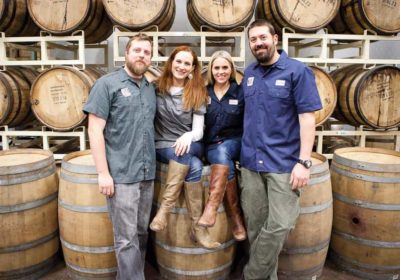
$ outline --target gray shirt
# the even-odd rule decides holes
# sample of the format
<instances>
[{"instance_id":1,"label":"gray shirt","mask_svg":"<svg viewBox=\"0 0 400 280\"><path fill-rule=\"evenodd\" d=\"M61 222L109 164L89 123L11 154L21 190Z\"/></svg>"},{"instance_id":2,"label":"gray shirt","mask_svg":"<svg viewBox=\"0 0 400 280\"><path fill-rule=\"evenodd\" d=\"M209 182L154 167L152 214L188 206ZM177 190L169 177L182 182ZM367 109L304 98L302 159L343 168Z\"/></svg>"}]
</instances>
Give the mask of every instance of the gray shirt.
<instances>
[{"instance_id":1,"label":"gray shirt","mask_svg":"<svg viewBox=\"0 0 400 280\"><path fill-rule=\"evenodd\" d=\"M115 72L106 75L97 80L91 90L88 100L83 109L85 113L92 113L106 121L106 125L104 131L107 163L112 177L115 183L122 183L127 184L134 183L145 180L153 180L155 177L155 154L154 131L154 120L156 109L156 100L154 86L144 78L140 81L140 87L128 74L123 68Z\"/></svg>"},{"instance_id":2,"label":"gray shirt","mask_svg":"<svg viewBox=\"0 0 400 280\"><path fill-rule=\"evenodd\" d=\"M192 131L193 114L197 114L204 115L206 111L206 107L202 106L197 110L184 111L183 106L183 89L178 92L173 94L165 94L157 93L157 111L155 121L155 133L156 149L171 147L176 140L185 133Z\"/></svg>"}]
</instances>

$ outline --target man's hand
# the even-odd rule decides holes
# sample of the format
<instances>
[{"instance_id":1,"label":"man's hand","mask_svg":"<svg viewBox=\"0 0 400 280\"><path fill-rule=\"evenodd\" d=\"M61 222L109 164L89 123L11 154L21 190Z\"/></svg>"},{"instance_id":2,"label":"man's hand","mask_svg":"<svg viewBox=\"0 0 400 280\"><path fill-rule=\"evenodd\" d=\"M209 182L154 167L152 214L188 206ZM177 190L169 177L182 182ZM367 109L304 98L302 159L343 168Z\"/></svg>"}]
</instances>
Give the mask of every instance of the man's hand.
<instances>
[{"instance_id":1,"label":"man's hand","mask_svg":"<svg viewBox=\"0 0 400 280\"><path fill-rule=\"evenodd\" d=\"M192 142L192 136L190 132L186 132L188 133L184 133L181 137L180 136L172 146L173 147L175 147L175 153L177 156L181 156L190 151L190 147Z\"/></svg>"},{"instance_id":2,"label":"man's hand","mask_svg":"<svg viewBox=\"0 0 400 280\"><path fill-rule=\"evenodd\" d=\"M292 190L297 190L302 188L308 184L308 181L310 177L310 169L305 168L304 166L298 163L294 166L294 167L292 171L290 179L290 183L292 186Z\"/></svg>"},{"instance_id":3,"label":"man's hand","mask_svg":"<svg viewBox=\"0 0 400 280\"><path fill-rule=\"evenodd\" d=\"M114 193L114 183L112 178L109 173L105 173L107 174L99 174L98 177L99 192L110 197L112 197Z\"/></svg>"}]
</instances>

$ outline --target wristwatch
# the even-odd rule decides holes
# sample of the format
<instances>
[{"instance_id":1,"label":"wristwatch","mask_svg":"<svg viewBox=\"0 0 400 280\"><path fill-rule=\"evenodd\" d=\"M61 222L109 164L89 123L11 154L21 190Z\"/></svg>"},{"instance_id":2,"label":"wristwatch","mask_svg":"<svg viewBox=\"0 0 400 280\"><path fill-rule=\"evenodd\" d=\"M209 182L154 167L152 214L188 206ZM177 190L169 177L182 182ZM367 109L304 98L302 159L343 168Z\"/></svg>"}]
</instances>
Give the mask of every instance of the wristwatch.
<instances>
[{"instance_id":1,"label":"wristwatch","mask_svg":"<svg viewBox=\"0 0 400 280\"><path fill-rule=\"evenodd\" d=\"M297 162L303 165L306 169L310 169L312 165L312 161L310 160L306 160L298 159L298 160Z\"/></svg>"}]
</instances>

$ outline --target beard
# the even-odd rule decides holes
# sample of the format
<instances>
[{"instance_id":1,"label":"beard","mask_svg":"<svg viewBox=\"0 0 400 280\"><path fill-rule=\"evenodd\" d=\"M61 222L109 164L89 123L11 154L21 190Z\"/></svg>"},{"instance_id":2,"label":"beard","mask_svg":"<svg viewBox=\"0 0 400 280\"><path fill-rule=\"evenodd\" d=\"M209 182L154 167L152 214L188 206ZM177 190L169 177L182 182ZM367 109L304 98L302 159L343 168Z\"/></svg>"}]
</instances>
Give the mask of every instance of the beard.
<instances>
[{"instance_id":1,"label":"beard","mask_svg":"<svg viewBox=\"0 0 400 280\"><path fill-rule=\"evenodd\" d=\"M142 61L143 64L141 65L136 65L139 64L138 61L132 62L128 60L126 60L126 66L129 70L129 71L135 75L141 76L142 75L148 70L149 65L147 65Z\"/></svg>"},{"instance_id":2,"label":"beard","mask_svg":"<svg viewBox=\"0 0 400 280\"><path fill-rule=\"evenodd\" d=\"M259 46L257 46L253 49L251 49L252 53L259 63L263 64L271 61L274 55L276 49L275 45L273 45L268 48L267 48L263 45ZM264 49L267 51L262 53L257 53L257 50L261 50L259 49Z\"/></svg>"}]
</instances>

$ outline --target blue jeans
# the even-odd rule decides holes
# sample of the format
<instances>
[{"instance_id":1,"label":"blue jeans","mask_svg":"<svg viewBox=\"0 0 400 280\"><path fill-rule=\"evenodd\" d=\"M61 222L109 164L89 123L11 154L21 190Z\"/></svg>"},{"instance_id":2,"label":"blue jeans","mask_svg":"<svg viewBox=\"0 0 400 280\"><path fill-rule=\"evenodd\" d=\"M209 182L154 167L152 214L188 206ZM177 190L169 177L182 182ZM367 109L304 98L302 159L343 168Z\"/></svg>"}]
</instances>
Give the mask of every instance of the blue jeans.
<instances>
[{"instance_id":1,"label":"blue jeans","mask_svg":"<svg viewBox=\"0 0 400 280\"><path fill-rule=\"evenodd\" d=\"M229 172L228 179L231 180L235 177L235 168L234 161L239 159L241 147L241 138L234 138L225 140L221 143L210 144L206 148L206 153L208 161L212 164L223 164L229 166Z\"/></svg>"},{"instance_id":2,"label":"blue jeans","mask_svg":"<svg viewBox=\"0 0 400 280\"><path fill-rule=\"evenodd\" d=\"M185 179L186 182L197 182L201 180L201 176L203 167L203 164L201 158L204 153L204 148L202 142L193 142L190 147L190 151L182 156L177 156L175 153L175 148L168 148L156 149L156 156L157 160L163 163L168 164L169 160L173 160L181 164L187 165L190 167L187 175Z\"/></svg>"},{"instance_id":3,"label":"blue jeans","mask_svg":"<svg viewBox=\"0 0 400 280\"><path fill-rule=\"evenodd\" d=\"M143 181L131 184L115 184L115 194L111 197L107 197L107 203L110 217L112 222L114 235L114 246L118 265L117 280L135 279L140 280L145 280L144 275L145 255L147 246L148 230L154 187L154 181Z\"/></svg>"}]
</instances>

